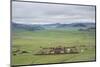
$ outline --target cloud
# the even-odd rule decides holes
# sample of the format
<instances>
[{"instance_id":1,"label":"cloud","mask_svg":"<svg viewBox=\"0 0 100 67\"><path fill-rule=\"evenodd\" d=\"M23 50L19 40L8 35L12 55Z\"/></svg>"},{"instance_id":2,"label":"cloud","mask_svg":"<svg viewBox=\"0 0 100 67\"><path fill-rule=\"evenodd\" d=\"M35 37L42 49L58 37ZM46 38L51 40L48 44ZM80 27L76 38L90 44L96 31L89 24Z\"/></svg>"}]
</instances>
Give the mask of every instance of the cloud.
<instances>
[{"instance_id":1,"label":"cloud","mask_svg":"<svg viewBox=\"0 0 100 67\"><path fill-rule=\"evenodd\" d=\"M86 21L91 22L95 22L95 7L93 6L84 6L72 5L68 5L52 4L48 4L44 3L46 4L41 3L37 3L21 2L12 2L12 21L18 22L22 23L20 22L27 23L39 23L43 22L44 23L49 23L47 22L52 23L58 23L56 22L61 23L66 23L75 22Z\"/></svg>"}]
</instances>

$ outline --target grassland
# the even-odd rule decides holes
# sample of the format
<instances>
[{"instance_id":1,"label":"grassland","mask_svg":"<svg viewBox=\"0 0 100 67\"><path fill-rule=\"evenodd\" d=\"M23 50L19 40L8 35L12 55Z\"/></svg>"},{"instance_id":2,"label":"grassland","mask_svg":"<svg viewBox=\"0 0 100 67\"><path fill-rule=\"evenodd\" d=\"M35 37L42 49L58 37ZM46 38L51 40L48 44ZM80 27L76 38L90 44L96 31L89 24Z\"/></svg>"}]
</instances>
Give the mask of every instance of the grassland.
<instances>
[{"instance_id":1,"label":"grassland","mask_svg":"<svg viewBox=\"0 0 100 67\"><path fill-rule=\"evenodd\" d=\"M12 51L18 49L24 50L29 52L25 54L22 54L12 55L12 65L20 65L33 64L37 64L54 63L68 62L83 61L91 61L95 60L95 32L93 31L86 31L70 30L42 30L38 31L13 31L12 42ZM52 55L34 55L40 48L41 47L54 47L59 46L59 45L68 47L69 46L76 46L80 48L80 50L84 50L78 54L68 54Z\"/></svg>"}]
</instances>

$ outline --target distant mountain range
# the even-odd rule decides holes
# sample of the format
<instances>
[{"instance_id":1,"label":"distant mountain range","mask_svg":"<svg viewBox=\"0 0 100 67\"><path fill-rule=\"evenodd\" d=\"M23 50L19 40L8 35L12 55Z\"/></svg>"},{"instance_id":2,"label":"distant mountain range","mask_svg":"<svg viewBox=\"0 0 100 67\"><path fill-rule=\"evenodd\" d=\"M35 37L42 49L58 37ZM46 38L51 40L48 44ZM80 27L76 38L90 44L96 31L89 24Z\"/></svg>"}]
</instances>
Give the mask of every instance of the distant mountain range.
<instances>
[{"instance_id":1,"label":"distant mountain range","mask_svg":"<svg viewBox=\"0 0 100 67\"><path fill-rule=\"evenodd\" d=\"M22 30L27 30L32 31L39 30L43 30L44 28L39 25L28 25L24 24L12 23L12 29L15 30L17 29Z\"/></svg>"},{"instance_id":2,"label":"distant mountain range","mask_svg":"<svg viewBox=\"0 0 100 67\"><path fill-rule=\"evenodd\" d=\"M95 28L95 23L89 23L91 22L87 23L77 23L63 24L59 23L47 24L41 24L43 25L39 24L20 24L12 22L12 27L13 31L15 29L22 29L32 31L39 30L50 29L54 29L65 28L63 29L72 28L92 28L90 27Z\"/></svg>"}]
</instances>

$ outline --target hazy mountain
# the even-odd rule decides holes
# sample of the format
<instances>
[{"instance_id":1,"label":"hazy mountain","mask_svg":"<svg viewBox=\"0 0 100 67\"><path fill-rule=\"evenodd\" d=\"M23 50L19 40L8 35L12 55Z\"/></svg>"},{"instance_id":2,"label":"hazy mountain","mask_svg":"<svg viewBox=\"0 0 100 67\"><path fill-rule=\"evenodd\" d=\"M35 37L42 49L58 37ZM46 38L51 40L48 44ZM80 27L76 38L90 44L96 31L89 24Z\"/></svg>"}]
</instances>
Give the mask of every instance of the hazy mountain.
<instances>
[{"instance_id":1,"label":"hazy mountain","mask_svg":"<svg viewBox=\"0 0 100 67\"><path fill-rule=\"evenodd\" d=\"M57 29L62 28L66 29L69 28L67 29L71 28L75 29L73 28L80 28L78 29L83 28L89 28L94 27L95 29L95 23L89 23L91 22L87 23L77 23L63 24L59 23L47 24L20 24L12 22L12 29L20 29L32 31L38 30L51 29Z\"/></svg>"},{"instance_id":2,"label":"hazy mountain","mask_svg":"<svg viewBox=\"0 0 100 67\"><path fill-rule=\"evenodd\" d=\"M95 23L74 23L66 24L57 23L53 24L49 24L43 25L41 26L48 27L59 28L63 28L74 27L74 28L77 27L95 27Z\"/></svg>"},{"instance_id":3,"label":"hazy mountain","mask_svg":"<svg viewBox=\"0 0 100 67\"><path fill-rule=\"evenodd\" d=\"M12 28L13 30L17 29L26 30L32 31L39 30L43 30L44 28L39 25L28 25L24 24L12 23Z\"/></svg>"}]
</instances>

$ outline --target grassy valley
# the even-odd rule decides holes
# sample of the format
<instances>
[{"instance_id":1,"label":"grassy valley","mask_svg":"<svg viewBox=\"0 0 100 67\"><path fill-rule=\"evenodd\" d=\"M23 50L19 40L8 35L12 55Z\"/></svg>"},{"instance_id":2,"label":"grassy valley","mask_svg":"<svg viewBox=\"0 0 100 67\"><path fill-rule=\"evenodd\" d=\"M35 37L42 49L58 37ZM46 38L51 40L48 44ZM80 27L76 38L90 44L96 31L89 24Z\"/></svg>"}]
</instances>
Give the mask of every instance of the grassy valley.
<instances>
[{"instance_id":1,"label":"grassy valley","mask_svg":"<svg viewBox=\"0 0 100 67\"><path fill-rule=\"evenodd\" d=\"M62 27L60 25L58 29L58 25L56 28L50 28L50 25L49 28L45 29L47 26L44 26L46 27L42 28L41 27L44 27L43 26L40 27L39 25L39 29L38 27L37 30L28 30L21 28L14 27L13 31L12 32L12 65L19 65L34 64L38 64L55 63L69 62L84 61L94 61L95 59L95 29L93 30L89 29L91 30L79 30L80 28L83 29L88 29L90 28L82 27L73 27L69 26L71 27L66 26ZM75 46L79 48L80 53L76 54L67 54L51 55L35 55L40 49L40 47L58 47L56 46L61 46L70 47ZM15 53L13 52L17 50L23 51L26 53L21 53L19 52Z\"/></svg>"}]
</instances>

